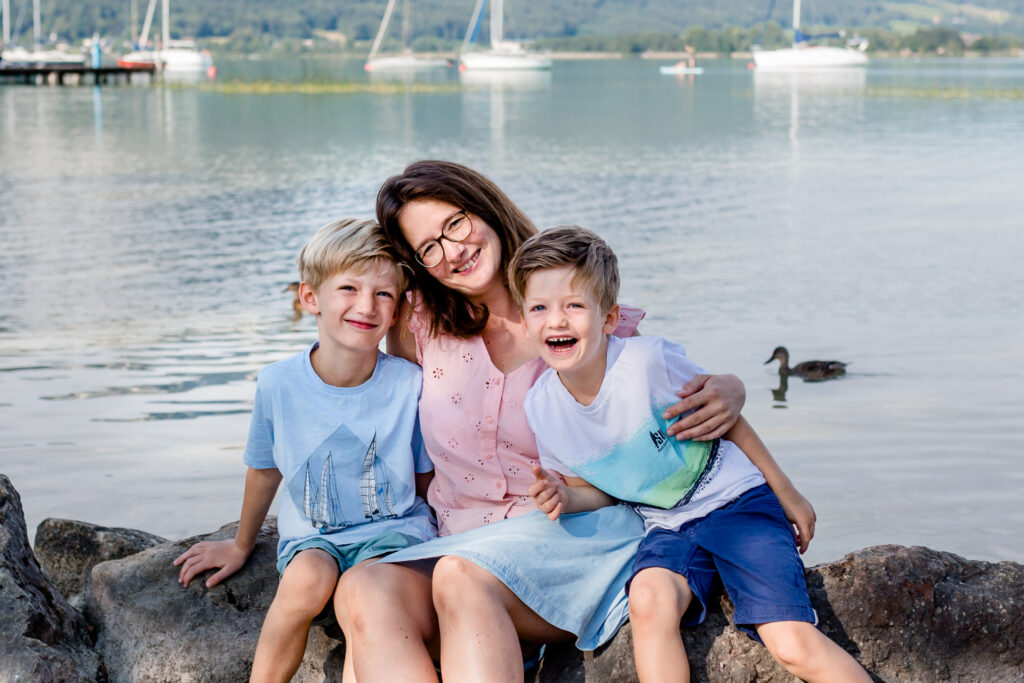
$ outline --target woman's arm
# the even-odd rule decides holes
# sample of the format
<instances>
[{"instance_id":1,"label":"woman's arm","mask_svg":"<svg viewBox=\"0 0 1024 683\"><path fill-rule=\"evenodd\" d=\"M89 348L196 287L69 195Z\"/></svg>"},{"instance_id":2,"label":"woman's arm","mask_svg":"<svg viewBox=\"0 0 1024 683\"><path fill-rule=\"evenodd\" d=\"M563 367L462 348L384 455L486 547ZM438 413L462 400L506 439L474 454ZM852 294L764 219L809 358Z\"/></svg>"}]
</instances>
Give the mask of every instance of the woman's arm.
<instances>
[{"instance_id":1,"label":"woman's arm","mask_svg":"<svg viewBox=\"0 0 1024 683\"><path fill-rule=\"evenodd\" d=\"M680 440L693 440L702 441L721 437L736 424L745 401L745 388L741 380L733 374L722 375L698 375L691 380L677 393L682 400L666 409L663 415L664 419L670 420L690 410L695 411L670 425L666 433Z\"/></svg>"},{"instance_id":2,"label":"woman's arm","mask_svg":"<svg viewBox=\"0 0 1024 683\"><path fill-rule=\"evenodd\" d=\"M416 353L416 344L414 336L409 328L409 324L413 310L413 305L406 296L402 295L399 299L399 310L397 322L388 330L386 338L386 350L389 354L406 359L414 363L419 363Z\"/></svg>"},{"instance_id":3,"label":"woman's arm","mask_svg":"<svg viewBox=\"0 0 1024 683\"><path fill-rule=\"evenodd\" d=\"M760 471L780 502L789 520L795 527L794 531L801 555L805 552L814 534L816 515L812 505L796 488L774 459L754 430L744 418L740 417L732 428L725 434L725 438L737 445Z\"/></svg>"}]
</instances>

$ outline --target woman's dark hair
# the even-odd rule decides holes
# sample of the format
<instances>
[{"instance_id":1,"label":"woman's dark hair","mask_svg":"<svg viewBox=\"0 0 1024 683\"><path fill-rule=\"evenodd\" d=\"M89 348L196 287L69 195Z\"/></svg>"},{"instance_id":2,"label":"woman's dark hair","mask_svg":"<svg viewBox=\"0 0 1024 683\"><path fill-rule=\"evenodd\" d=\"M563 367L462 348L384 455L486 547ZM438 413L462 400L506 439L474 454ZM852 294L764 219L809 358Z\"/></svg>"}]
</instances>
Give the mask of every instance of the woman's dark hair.
<instances>
[{"instance_id":1,"label":"woman's dark hair","mask_svg":"<svg viewBox=\"0 0 1024 683\"><path fill-rule=\"evenodd\" d=\"M423 199L442 201L482 219L495 231L502 245L500 272L505 274L509 262L521 243L537 232L529 218L488 178L469 168L453 162L437 160L422 160L410 164L401 174L388 178L379 191L376 204L377 219L403 262L413 270L412 285L421 294L430 318L430 335L437 336L443 334L463 338L479 334L487 323L488 312L485 306L473 306L465 295L441 284L416 259L399 226L398 215L404 206L413 201Z\"/></svg>"}]
</instances>

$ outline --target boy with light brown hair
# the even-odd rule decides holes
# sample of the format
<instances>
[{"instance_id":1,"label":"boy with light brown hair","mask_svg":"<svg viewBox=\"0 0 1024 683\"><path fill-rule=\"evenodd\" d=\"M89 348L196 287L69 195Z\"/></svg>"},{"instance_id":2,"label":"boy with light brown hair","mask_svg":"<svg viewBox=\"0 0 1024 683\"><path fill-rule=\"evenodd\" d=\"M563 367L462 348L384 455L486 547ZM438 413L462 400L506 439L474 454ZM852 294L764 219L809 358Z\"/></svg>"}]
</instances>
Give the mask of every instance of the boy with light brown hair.
<instances>
[{"instance_id":1,"label":"boy with light brown hair","mask_svg":"<svg viewBox=\"0 0 1024 683\"><path fill-rule=\"evenodd\" d=\"M689 668L679 626L702 623L716 584L723 583L735 606L734 624L767 647L775 659L793 674L809 681L871 681L852 657L815 628L816 615L809 602L800 555L813 534L813 526L794 531L779 500L809 507L742 417L720 440L681 441L668 437L664 410L678 400L674 390L704 371L688 359L682 346L657 337L616 338L610 334L617 324L619 278L615 254L597 234L576 226L565 226L534 235L521 246L508 266L509 285L522 311L524 329L550 367L533 385L524 404L531 429L535 432L542 466L533 468L537 480L529 489L536 505L552 519L626 500L644 518L645 530L627 588L637 670L641 681L689 681Z\"/></svg>"},{"instance_id":2,"label":"boy with light brown hair","mask_svg":"<svg viewBox=\"0 0 1024 683\"><path fill-rule=\"evenodd\" d=\"M417 406L423 376L418 366L378 351L381 340L397 319L398 303L408 284L385 236L375 222L344 218L321 228L301 250L297 260L301 278L298 295L303 308L316 317L319 339L304 352L265 367L259 374L250 429L243 460L248 467L239 526L234 539L196 543L173 562L180 570L179 581L186 586L203 571L218 569L205 583L209 589L243 567L281 482L285 485L278 514L279 543L277 568L282 578L260 633L252 669L253 681L289 681L301 662L310 627L319 616L329 622L341 574L357 570L389 553L437 536L433 518L423 498L433 472L418 431ZM350 657L346 656L345 678L353 677Z\"/></svg>"}]
</instances>

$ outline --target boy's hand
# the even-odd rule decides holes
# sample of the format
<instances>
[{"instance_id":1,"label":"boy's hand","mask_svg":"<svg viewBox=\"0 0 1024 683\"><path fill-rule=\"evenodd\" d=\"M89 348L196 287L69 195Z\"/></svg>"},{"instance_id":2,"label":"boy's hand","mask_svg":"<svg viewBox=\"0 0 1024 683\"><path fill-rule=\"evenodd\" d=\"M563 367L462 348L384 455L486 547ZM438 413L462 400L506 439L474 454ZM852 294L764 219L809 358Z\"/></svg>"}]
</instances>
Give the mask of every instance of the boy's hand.
<instances>
[{"instance_id":1,"label":"boy's hand","mask_svg":"<svg viewBox=\"0 0 1024 683\"><path fill-rule=\"evenodd\" d=\"M244 564L250 554L238 546L233 539L217 541L206 541L195 544L179 556L173 562L174 566L181 566L178 581L187 588L191 580L201 573L210 569L219 568L205 583L207 588L212 588L226 578L239 570Z\"/></svg>"},{"instance_id":2,"label":"boy's hand","mask_svg":"<svg viewBox=\"0 0 1024 683\"><path fill-rule=\"evenodd\" d=\"M529 488L528 493L533 499L537 507L552 520L558 519L567 500L567 496L564 488L555 476L539 466L532 467L536 480Z\"/></svg>"},{"instance_id":3,"label":"boy's hand","mask_svg":"<svg viewBox=\"0 0 1024 683\"><path fill-rule=\"evenodd\" d=\"M794 487L790 487L783 495L777 495L787 518L794 527L794 532L800 555L806 551L814 535L816 519L816 514L810 502Z\"/></svg>"}]
</instances>

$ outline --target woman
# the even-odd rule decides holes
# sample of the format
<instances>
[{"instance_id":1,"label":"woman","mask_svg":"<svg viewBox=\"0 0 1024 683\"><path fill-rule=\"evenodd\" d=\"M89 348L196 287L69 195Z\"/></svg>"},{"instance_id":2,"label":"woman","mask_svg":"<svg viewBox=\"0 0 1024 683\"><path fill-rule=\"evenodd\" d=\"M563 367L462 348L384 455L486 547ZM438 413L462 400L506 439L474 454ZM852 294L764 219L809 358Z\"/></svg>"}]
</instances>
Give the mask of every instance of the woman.
<instances>
[{"instance_id":1,"label":"woman","mask_svg":"<svg viewBox=\"0 0 1024 683\"><path fill-rule=\"evenodd\" d=\"M398 554L342 581L336 608L360 680L437 681L432 659L439 656L445 681L523 680L522 643L539 644L576 638L581 649L592 649L611 637L627 616L623 588L642 527L634 513L623 505L568 517L554 524L535 511L527 492L538 453L521 405L526 392L545 367L522 332L519 313L505 282L506 265L517 247L536 231L529 219L487 178L459 164L421 160L384 183L377 198L377 216L403 261L412 268L415 293L388 339L388 351L422 364L425 373L419 413L425 443L436 470L427 498L438 516L440 539ZM717 438L736 422L745 396L741 381L732 376L704 376L682 389L683 400L668 410L670 418L698 408L668 431L684 438ZM813 510L794 489L777 494L806 537L813 535ZM615 334L632 335L643 313L626 308Z\"/></svg>"}]
</instances>

